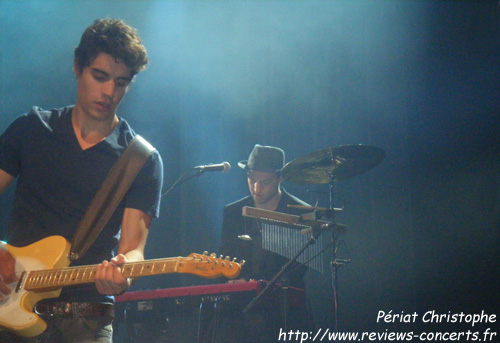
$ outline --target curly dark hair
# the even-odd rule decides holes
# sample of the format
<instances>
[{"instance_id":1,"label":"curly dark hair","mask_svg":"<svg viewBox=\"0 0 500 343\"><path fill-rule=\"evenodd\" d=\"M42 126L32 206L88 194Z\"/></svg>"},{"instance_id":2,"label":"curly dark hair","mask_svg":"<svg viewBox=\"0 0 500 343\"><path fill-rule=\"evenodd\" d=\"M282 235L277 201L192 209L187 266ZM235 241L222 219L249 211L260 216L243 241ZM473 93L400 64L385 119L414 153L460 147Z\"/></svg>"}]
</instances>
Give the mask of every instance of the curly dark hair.
<instances>
[{"instance_id":1,"label":"curly dark hair","mask_svg":"<svg viewBox=\"0 0 500 343\"><path fill-rule=\"evenodd\" d=\"M131 71L133 76L146 68L148 61L147 52L138 35L137 30L118 19L105 18L96 20L83 33L79 44L74 51L74 64L80 74L86 66L90 66L99 53L103 52L112 56L116 59L122 61Z\"/></svg>"}]
</instances>

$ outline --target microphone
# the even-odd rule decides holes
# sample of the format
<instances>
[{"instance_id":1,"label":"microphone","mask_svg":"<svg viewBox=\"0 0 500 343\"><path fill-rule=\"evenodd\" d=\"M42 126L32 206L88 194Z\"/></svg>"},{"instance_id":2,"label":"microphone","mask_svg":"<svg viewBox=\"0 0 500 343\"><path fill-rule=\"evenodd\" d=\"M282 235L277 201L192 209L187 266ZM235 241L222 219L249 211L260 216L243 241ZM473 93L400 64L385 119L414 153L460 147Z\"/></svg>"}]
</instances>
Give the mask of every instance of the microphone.
<instances>
[{"instance_id":1,"label":"microphone","mask_svg":"<svg viewBox=\"0 0 500 343\"><path fill-rule=\"evenodd\" d=\"M201 171L199 172L212 171L221 171L222 173L226 173L230 171L231 169L231 164L230 166L229 162L222 162L224 163L217 164L213 164L196 166L194 169L197 169Z\"/></svg>"}]
</instances>

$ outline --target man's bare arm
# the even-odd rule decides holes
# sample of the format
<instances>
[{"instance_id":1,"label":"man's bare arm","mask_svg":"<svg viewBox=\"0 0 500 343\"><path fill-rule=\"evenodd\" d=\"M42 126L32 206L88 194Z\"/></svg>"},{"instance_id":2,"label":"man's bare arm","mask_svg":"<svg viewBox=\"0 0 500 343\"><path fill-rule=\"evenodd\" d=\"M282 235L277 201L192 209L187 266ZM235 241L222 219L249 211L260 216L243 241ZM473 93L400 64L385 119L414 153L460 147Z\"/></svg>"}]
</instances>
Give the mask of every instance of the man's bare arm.
<instances>
[{"instance_id":1,"label":"man's bare arm","mask_svg":"<svg viewBox=\"0 0 500 343\"><path fill-rule=\"evenodd\" d=\"M2 194L8 186L12 183L15 178L11 175L4 171L5 170L0 169L0 194Z\"/></svg>"}]
</instances>

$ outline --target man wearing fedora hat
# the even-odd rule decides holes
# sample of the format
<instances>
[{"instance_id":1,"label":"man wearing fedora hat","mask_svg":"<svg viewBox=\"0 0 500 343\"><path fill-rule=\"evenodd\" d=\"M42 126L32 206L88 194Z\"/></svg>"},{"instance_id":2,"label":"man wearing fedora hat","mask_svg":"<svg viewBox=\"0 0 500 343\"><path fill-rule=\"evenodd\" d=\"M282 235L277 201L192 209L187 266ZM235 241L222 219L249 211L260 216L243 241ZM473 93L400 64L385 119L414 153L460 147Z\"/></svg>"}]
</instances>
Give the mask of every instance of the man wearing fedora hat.
<instances>
[{"instance_id":1,"label":"man wearing fedora hat","mask_svg":"<svg viewBox=\"0 0 500 343\"><path fill-rule=\"evenodd\" d=\"M225 206L223 216L223 224L221 240L221 251L224 255L235 256L245 259L247 263L243 269L241 276L246 279L261 279L270 280L281 268L287 262L286 258L262 249L260 230L257 220L242 216L242 208L248 206L284 213L299 214L287 205L309 205L301 200L285 191L281 186L282 179L281 171L285 163L285 154L283 150L277 147L267 146L256 144L249 156L248 160L240 161L237 165L246 171L250 195L244 198ZM285 275L281 282L285 282L294 286L303 287L303 278L304 267L302 270L292 275Z\"/></svg>"},{"instance_id":2,"label":"man wearing fedora hat","mask_svg":"<svg viewBox=\"0 0 500 343\"><path fill-rule=\"evenodd\" d=\"M250 195L225 206L223 214L223 223L221 241L221 253L227 256L236 256L247 261L240 275L245 280L271 280L281 269L287 263L288 259L272 252L262 249L262 237L258 220L242 216L242 208L246 206L253 207L290 214L300 214L295 210L288 207L289 204L304 205L309 205L286 191L281 187L282 178L281 171L285 163L285 152L278 147L264 146L257 144L250 154L248 160L240 161L237 165L246 172ZM226 331L229 326L231 333L227 335L234 339L236 335L239 342L270 341L275 341L278 336L279 328L283 326L282 313L280 308L272 310L268 309L260 311L258 310L246 316L241 317L239 313L233 313L230 319L226 319ZM289 285L304 289L304 276L307 268L296 263L290 267L291 274L284 274L278 282L283 285ZM299 313L289 313L288 321L290 328L297 329L307 320L307 315L303 312Z\"/></svg>"},{"instance_id":3,"label":"man wearing fedora hat","mask_svg":"<svg viewBox=\"0 0 500 343\"><path fill-rule=\"evenodd\" d=\"M263 146L256 144L248 159L249 160L239 161L238 166L247 172L249 189L254 202L254 207L270 210L276 210L283 194L280 184L282 179L280 174L285 162L284 151L280 148L268 146ZM294 200L301 202L296 197Z\"/></svg>"}]
</instances>

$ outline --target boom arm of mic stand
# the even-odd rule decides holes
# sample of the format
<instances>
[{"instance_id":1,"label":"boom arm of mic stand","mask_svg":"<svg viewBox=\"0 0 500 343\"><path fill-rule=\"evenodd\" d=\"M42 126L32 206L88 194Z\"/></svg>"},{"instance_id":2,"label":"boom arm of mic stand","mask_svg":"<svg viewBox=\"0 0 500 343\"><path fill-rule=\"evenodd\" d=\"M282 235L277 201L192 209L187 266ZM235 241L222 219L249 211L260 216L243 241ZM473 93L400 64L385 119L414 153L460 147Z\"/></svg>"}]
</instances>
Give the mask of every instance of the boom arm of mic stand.
<instances>
[{"instance_id":1,"label":"boom arm of mic stand","mask_svg":"<svg viewBox=\"0 0 500 343\"><path fill-rule=\"evenodd\" d=\"M241 312L245 314L253 308L273 284L281 278L281 277L289 268L292 263L297 260L298 257L312 244L316 241L316 238L321 234L321 230L313 231L313 235L310 238L305 244L297 253L297 254L290 259L273 278L273 279L268 282L266 286L257 296L253 298L250 302Z\"/></svg>"},{"instance_id":2,"label":"boom arm of mic stand","mask_svg":"<svg viewBox=\"0 0 500 343\"><path fill-rule=\"evenodd\" d=\"M187 181L204 173L205 171L206 170L193 168L184 172L174 183L170 188L161 195L161 197L164 197L165 196L177 186ZM197 172L196 173L191 175L188 177L184 178L186 174L193 170L197 170Z\"/></svg>"}]
</instances>

